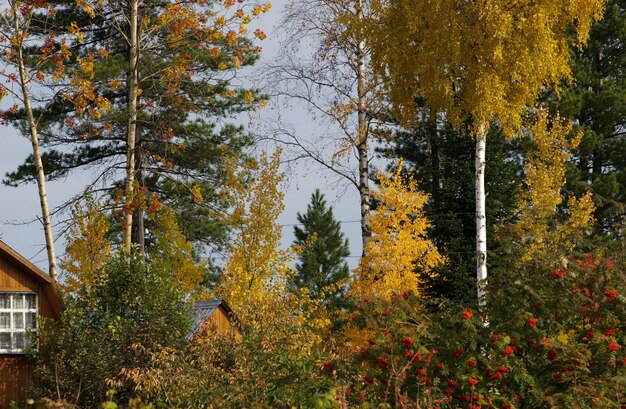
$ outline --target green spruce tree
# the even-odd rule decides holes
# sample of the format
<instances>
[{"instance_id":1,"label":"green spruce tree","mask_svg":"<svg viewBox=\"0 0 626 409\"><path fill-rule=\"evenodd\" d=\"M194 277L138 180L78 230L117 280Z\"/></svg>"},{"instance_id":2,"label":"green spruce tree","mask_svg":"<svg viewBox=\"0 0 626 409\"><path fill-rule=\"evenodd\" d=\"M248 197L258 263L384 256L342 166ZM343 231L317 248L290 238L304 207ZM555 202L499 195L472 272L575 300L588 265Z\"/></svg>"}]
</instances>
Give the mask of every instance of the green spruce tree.
<instances>
[{"instance_id":1,"label":"green spruce tree","mask_svg":"<svg viewBox=\"0 0 626 409\"><path fill-rule=\"evenodd\" d=\"M626 3L622 0L611 0L606 3L604 18L592 26L589 42L585 48L573 50L572 69L574 81L564 87L559 100L552 98L561 116L573 118L583 132L583 138L578 148L574 153L574 166L570 168L568 192L578 196L589 190L592 192L596 211L594 215L596 220L595 231L599 237L621 239L626 213L626 123Z\"/></svg>"},{"instance_id":2,"label":"green spruce tree","mask_svg":"<svg viewBox=\"0 0 626 409\"><path fill-rule=\"evenodd\" d=\"M334 217L332 207L328 207L323 194L317 189L312 195L310 203L305 214L297 213L297 219L304 227L294 227L295 240L294 245L302 247L302 252L298 255L297 273L293 283L296 290L307 288L312 298L323 300L325 304L332 308L341 308L344 304L343 296L345 289L342 282L349 274L349 268L345 259L350 253L348 240L341 231L340 223Z\"/></svg>"}]
</instances>

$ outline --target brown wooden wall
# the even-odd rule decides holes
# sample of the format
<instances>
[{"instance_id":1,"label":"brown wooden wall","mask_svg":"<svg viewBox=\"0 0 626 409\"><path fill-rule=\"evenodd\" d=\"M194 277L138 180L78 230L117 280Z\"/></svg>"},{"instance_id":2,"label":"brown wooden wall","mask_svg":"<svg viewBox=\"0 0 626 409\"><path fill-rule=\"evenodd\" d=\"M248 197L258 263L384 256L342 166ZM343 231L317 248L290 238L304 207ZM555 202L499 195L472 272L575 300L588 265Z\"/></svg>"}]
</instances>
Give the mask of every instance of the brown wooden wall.
<instances>
[{"instance_id":1,"label":"brown wooden wall","mask_svg":"<svg viewBox=\"0 0 626 409\"><path fill-rule=\"evenodd\" d=\"M18 402L22 402L27 398L26 391L32 382L34 365L23 355L2 355L0 359L0 408L4 409L8 409L12 401Z\"/></svg>"},{"instance_id":2,"label":"brown wooden wall","mask_svg":"<svg viewBox=\"0 0 626 409\"><path fill-rule=\"evenodd\" d=\"M221 334L232 336L238 339L242 338L240 332L230 319L228 313L224 308L220 306L214 311L207 320L202 326L202 329L209 332L216 331Z\"/></svg>"},{"instance_id":3,"label":"brown wooden wall","mask_svg":"<svg viewBox=\"0 0 626 409\"><path fill-rule=\"evenodd\" d=\"M0 409L7 409L12 401L23 401L27 398L26 391L31 384L34 366L24 355L14 354L0 354ZM13 262L0 257L0 292L38 292L39 315L48 318L56 318L49 298L52 293L50 284L41 282L27 273L24 268Z\"/></svg>"}]
</instances>

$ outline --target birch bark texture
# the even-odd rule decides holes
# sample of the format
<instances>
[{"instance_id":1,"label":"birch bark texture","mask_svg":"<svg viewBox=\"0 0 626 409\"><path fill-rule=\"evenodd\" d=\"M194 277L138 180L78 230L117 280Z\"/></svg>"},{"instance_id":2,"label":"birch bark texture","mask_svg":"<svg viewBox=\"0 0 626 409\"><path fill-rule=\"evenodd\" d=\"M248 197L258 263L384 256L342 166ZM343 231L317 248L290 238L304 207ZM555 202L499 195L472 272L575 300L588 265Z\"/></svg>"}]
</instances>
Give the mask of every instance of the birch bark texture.
<instances>
[{"instance_id":1,"label":"birch bark texture","mask_svg":"<svg viewBox=\"0 0 626 409\"><path fill-rule=\"evenodd\" d=\"M129 59L128 94L128 114L127 137L127 157L125 181L125 199L123 233L123 245L126 252L130 254L132 243L132 229L134 208L130 205L133 201L135 176L135 164L137 129L137 103L139 83L138 63L139 59L138 16L139 0L129 0Z\"/></svg>"},{"instance_id":2,"label":"birch bark texture","mask_svg":"<svg viewBox=\"0 0 626 409\"><path fill-rule=\"evenodd\" d=\"M484 289L487 277L487 236L486 203L485 178L486 162L486 134L485 127L481 126L476 136L475 153L475 190L476 212L476 245L477 267L477 294L479 303L483 302L485 293Z\"/></svg>"},{"instance_id":3,"label":"birch bark texture","mask_svg":"<svg viewBox=\"0 0 626 409\"><path fill-rule=\"evenodd\" d=\"M25 114L28 136L31 144L36 180L41 211L41 220L44 232L48 262L48 272L52 279L57 280L57 264L54 243L54 238L46 188L46 180L39 141L38 122L34 114L31 92L30 88L37 77L37 73L27 69L24 53L25 42L29 38L30 20L33 16L33 12L36 8L22 9L17 1L8 1L9 8L3 14L3 24L8 31L4 32L2 48L2 60L3 66L2 75L7 77L9 83L18 82L18 91L14 91L10 86L1 86L2 96L12 94L13 98L20 103ZM12 71L10 67L17 71L17 75ZM14 104L14 108L17 112L18 106ZM40 60L46 61L45 55Z\"/></svg>"}]
</instances>

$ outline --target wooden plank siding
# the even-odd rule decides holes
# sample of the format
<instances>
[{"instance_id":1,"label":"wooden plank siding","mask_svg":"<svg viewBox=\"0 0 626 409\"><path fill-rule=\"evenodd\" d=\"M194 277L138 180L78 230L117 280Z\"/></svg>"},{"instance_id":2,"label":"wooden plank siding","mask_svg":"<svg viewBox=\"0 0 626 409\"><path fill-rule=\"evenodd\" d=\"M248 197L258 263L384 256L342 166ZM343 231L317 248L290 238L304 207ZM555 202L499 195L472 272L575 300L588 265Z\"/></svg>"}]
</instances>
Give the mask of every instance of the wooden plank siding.
<instances>
[{"instance_id":1,"label":"wooden plank siding","mask_svg":"<svg viewBox=\"0 0 626 409\"><path fill-rule=\"evenodd\" d=\"M8 409L12 402L23 402L27 397L26 392L32 383L34 366L25 355L6 355L0 358L0 408L4 409Z\"/></svg>"},{"instance_id":2,"label":"wooden plank siding","mask_svg":"<svg viewBox=\"0 0 626 409\"><path fill-rule=\"evenodd\" d=\"M215 326L217 331L222 334L232 335L238 333L233 326L228 316L226 311L220 306L211 315L209 319Z\"/></svg>"},{"instance_id":3,"label":"wooden plank siding","mask_svg":"<svg viewBox=\"0 0 626 409\"><path fill-rule=\"evenodd\" d=\"M43 272L22 257L0 240L0 292L30 292L38 294L38 311L39 317L59 319L62 308L62 304L56 283ZM34 366L32 362L23 354L0 354L0 409L8 409L13 401L22 402L27 398L26 393L32 383Z\"/></svg>"}]
</instances>

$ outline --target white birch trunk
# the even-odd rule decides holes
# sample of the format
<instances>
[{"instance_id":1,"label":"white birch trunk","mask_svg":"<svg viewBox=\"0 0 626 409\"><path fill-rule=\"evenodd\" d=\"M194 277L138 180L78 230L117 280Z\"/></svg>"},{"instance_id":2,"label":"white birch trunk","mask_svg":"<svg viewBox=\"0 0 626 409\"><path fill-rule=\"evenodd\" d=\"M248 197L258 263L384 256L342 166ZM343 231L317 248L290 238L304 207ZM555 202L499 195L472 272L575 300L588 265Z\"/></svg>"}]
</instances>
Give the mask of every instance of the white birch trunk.
<instances>
[{"instance_id":1,"label":"white birch trunk","mask_svg":"<svg viewBox=\"0 0 626 409\"><path fill-rule=\"evenodd\" d=\"M357 149L359 164L359 191L361 202L361 228L363 252L365 256L366 248L371 238L371 229L369 219L371 200L369 185L369 176L368 171L369 165L368 144L367 101L365 47L365 43L363 39L358 42L357 55L357 88L358 110L358 130ZM362 0L359 0L357 4L357 19L363 20L363 5Z\"/></svg>"},{"instance_id":2,"label":"white birch trunk","mask_svg":"<svg viewBox=\"0 0 626 409\"><path fill-rule=\"evenodd\" d=\"M486 211L485 173L486 157L486 133L485 126L481 125L476 136L475 171L476 229L477 281L477 287L478 301L480 305L484 304L484 298L485 294L484 287L487 277L487 244Z\"/></svg>"},{"instance_id":3,"label":"white birch trunk","mask_svg":"<svg viewBox=\"0 0 626 409\"><path fill-rule=\"evenodd\" d=\"M138 87L138 64L139 50L138 27L138 8L139 0L129 0L129 7L130 11L129 20L130 25L129 42L130 55L129 62L128 89L128 112L127 135L127 159L125 187L125 200L126 204L123 231L123 244L126 252L130 254L132 242L132 229L133 211L131 204L134 198L135 163L136 147L136 130Z\"/></svg>"},{"instance_id":4,"label":"white birch trunk","mask_svg":"<svg viewBox=\"0 0 626 409\"><path fill-rule=\"evenodd\" d=\"M28 86L29 81L25 66L22 43L17 44L17 60L24 107L26 112L34 161L36 172L36 180L38 188L46 246L49 269L49 274L53 280L57 280L57 268L51 219L48 204L45 180L45 175L39 147L37 124L33 113L30 92ZM14 21L14 27L16 35L20 33L21 27L16 3L13 3L12 9Z\"/></svg>"}]
</instances>

